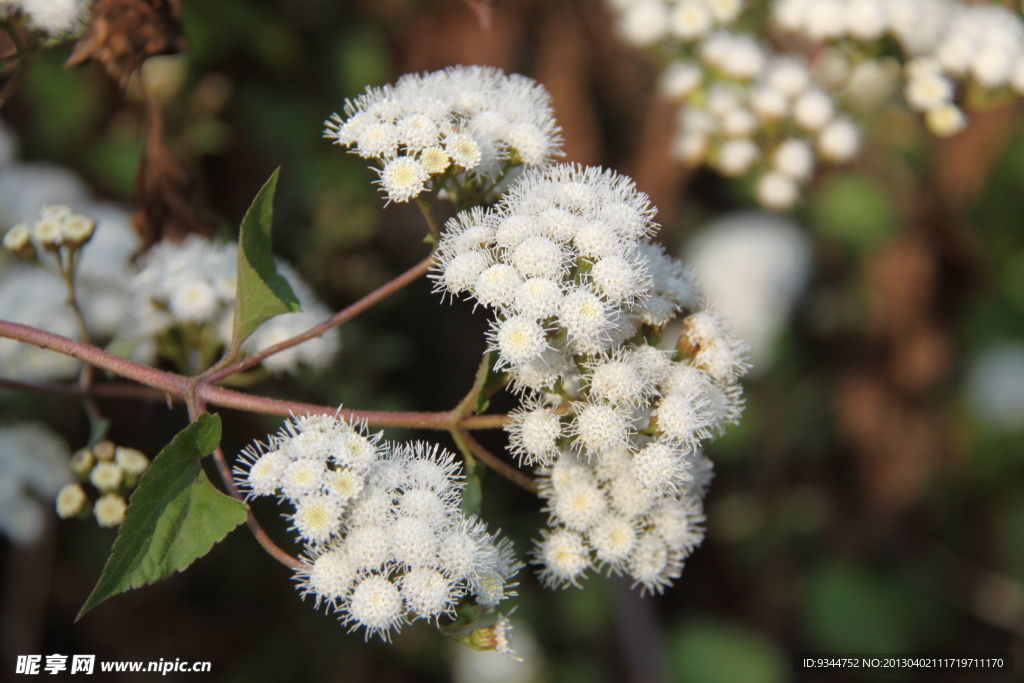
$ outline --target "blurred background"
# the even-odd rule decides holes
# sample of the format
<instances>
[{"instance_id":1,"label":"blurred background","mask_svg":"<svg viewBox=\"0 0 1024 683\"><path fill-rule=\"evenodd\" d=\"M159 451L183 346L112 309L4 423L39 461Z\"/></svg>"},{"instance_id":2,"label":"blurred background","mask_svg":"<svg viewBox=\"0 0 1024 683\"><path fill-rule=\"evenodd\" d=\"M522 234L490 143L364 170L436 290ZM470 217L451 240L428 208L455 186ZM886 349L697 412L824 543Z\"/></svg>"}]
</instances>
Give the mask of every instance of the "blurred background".
<instances>
[{"instance_id":1,"label":"blurred background","mask_svg":"<svg viewBox=\"0 0 1024 683\"><path fill-rule=\"evenodd\" d=\"M74 618L98 577L115 534L90 523L49 519L34 542L17 543L0 536L0 658L6 679L17 653L96 654L101 660L210 660L215 681L460 681L636 682L931 681L934 673L794 672L791 653L1011 653L1024 668L1024 145L1019 105L975 112L966 131L940 143L901 107L879 106L865 123L865 150L853 164L818 174L800 207L784 216L758 214L747 187L707 171L690 172L669 157L674 109L655 96L656 61L617 40L606 7L594 0L506 0L493 4L451 0L184 0L184 53L149 59L142 72L162 115L162 136L152 136L137 83L124 90L95 62L65 69L72 45L40 53L20 89L0 112L8 130L0 186L0 221L25 189L29 168L74 173L93 196L144 210L144 240L195 232L231 236L255 193L277 165L283 168L275 206L274 247L336 311L415 264L429 251L416 207L383 204L364 162L322 139L323 121L350 97L405 73L461 64L489 64L536 78L552 92L568 160L609 167L632 176L659 208L660 242L703 272L713 298L752 344L755 369L744 382L749 402L742 423L709 448L717 474L706 502L709 534L674 587L660 597L640 599L624 582L594 575L581 590L545 591L530 571L523 571L513 621L522 665L459 648L423 622L403 629L391 646L363 639L299 599L289 575L241 528L183 574L110 600L75 624ZM331 369L252 387L268 395L364 409L447 410L465 394L484 346L485 319L464 302L442 305L424 279L342 328L342 351ZM110 399L102 403L115 441L153 455L187 422L183 408ZM514 539L521 560L543 520L537 501L494 475L485 478L482 516ZM75 450L88 440L88 422L76 401L62 397L3 391L2 417L46 422ZM228 454L278 428L279 419L223 410ZM289 538L275 506L255 504L256 515L283 546ZM997 675L958 673L942 680L1000 680ZM447 436L394 431L387 437L441 440ZM503 433L481 435L487 446L502 449ZM148 182L136 188L144 149ZM507 411L515 401L502 395L493 408Z\"/></svg>"}]
</instances>

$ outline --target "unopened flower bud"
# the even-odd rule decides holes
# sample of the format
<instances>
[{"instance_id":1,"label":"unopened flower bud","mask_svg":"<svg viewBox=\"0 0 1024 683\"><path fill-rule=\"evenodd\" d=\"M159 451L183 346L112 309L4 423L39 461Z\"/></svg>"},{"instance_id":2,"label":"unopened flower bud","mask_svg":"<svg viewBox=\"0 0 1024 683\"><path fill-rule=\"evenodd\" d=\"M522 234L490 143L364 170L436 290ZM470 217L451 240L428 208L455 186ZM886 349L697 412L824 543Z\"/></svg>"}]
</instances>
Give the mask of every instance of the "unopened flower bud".
<instances>
[{"instance_id":1,"label":"unopened flower bud","mask_svg":"<svg viewBox=\"0 0 1024 683\"><path fill-rule=\"evenodd\" d=\"M77 214L66 219L62 225L62 230L64 242L70 246L75 247L80 247L90 240L94 233L96 228L96 222L91 218L87 216Z\"/></svg>"},{"instance_id":2,"label":"unopened flower bud","mask_svg":"<svg viewBox=\"0 0 1024 683\"><path fill-rule=\"evenodd\" d=\"M99 499L95 504L94 509L94 514L99 525L103 527L114 527L118 526L123 522L127 505L125 501L120 495L114 494L106 494Z\"/></svg>"},{"instance_id":3,"label":"unopened flower bud","mask_svg":"<svg viewBox=\"0 0 1024 683\"><path fill-rule=\"evenodd\" d=\"M74 454L70 463L71 469L79 476L84 478L88 476L93 467L96 463L96 458L91 449L81 449Z\"/></svg>"},{"instance_id":4,"label":"unopened flower bud","mask_svg":"<svg viewBox=\"0 0 1024 683\"><path fill-rule=\"evenodd\" d=\"M93 451L98 460L108 462L112 461L115 455L116 449L115 445L110 440L105 440L100 442L93 447Z\"/></svg>"},{"instance_id":5,"label":"unopened flower bud","mask_svg":"<svg viewBox=\"0 0 1024 683\"><path fill-rule=\"evenodd\" d=\"M117 447L115 451L115 462L124 470L125 474L137 477L143 473L149 465L150 461L143 453L133 448L121 447Z\"/></svg>"},{"instance_id":6,"label":"unopened flower bud","mask_svg":"<svg viewBox=\"0 0 1024 683\"><path fill-rule=\"evenodd\" d=\"M31 241L31 227L27 224L23 223L17 225L5 234L3 240L3 247L9 251L25 259L34 259L36 255L36 251L34 246Z\"/></svg>"},{"instance_id":7,"label":"unopened flower bud","mask_svg":"<svg viewBox=\"0 0 1024 683\"><path fill-rule=\"evenodd\" d=\"M83 509L87 498L85 492L78 483L72 483L63 487L58 494L56 501L56 510L60 518L65 519L78 515Z\"/></svg>"},{"instance_id":8,"label":"unopened flower bud","mask_svg":"<svg viewBox=\"0 0 1024 683\"><path fill-rule=\"evenodd\" d=\"M37 222L33 228L33 236L38 243L44 248L49 249L57 249L63 243L63 236L62 223L53 219L46 218Z\"/></svg>"},{"instance_id":9,"label":"unopened flower bud","mask_svg":"<svg viewBox=\"0 0 1024 683\"><path fill-rule=\"evenodd\" d=\"M91 473L90 480L94 486L101 491L105 491L117 489L122 483L124 472L121 467L111 462L99 462L93 469Z\"/></svg>"},{"instance_id":10,"label":"unopened flower bud","mask_svg":"<svg viewBox=\"0 0 1024 683\"><path fill-rule=\"evenodd\" d=\"M58 223L62 223L73 215L73 211L69 206L60 204L44 206L40 211L40 220L52 220Z\"/></svg>"},{"instance_id":11,"label":"unopened flower bud","mask_svg":"<svg viewBox=\"0 0 1024 683\"><path fill-rule=\"evenodd\" d=\"M499 614L496 622L490 626L477 628L461 639L462 643L478 651L494 651L516 660L523 661L516 656L510 639L512 628L511 622L503 615Z\"/></svg>"}]
</instances>

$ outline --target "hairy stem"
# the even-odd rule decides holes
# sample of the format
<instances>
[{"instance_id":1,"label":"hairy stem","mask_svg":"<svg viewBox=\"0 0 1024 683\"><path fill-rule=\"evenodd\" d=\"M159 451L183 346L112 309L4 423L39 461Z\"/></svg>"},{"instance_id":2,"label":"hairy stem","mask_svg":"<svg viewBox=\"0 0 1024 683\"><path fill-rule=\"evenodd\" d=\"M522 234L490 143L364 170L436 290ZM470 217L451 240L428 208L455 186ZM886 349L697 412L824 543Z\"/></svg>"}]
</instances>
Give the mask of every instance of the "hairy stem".
<instances>
[{"instance_id":1,"label":"hairy stem","mask_svg":"<svg viewBox=\"0 0 1024 683\"><path fill-rule=\"evenodd\" d=\"M260 525L250 508L247 515L247 524L257 541L269 555L282 564L294 570L303 567L302 562L282 549L274 542ZM212 454L215 464L223 482L232 497L244 502L243 497L235 484L228 464L222 449L218 446Z\"/></svg>"},{"instance_id":2,"label":"hairy stem","mask_svg":"<svg viewBox=\"0 0 1024 683\"><path fill-rule=\"evenodd\" d=\"M92 344L91 335L78 299L75 281L79 252L69 251L66 266L61 266L61 274L68 292L67 301L73 312L77 322L82 343ZM94 368L90 363L84 363L79 376L79 386L83 389L83 393L81 402L91 427L92 435L90 439L90 444L100 437L101 432L105 430L103 417L98 405L88 392L93 383Z\"/></svg>"},{"instance_id":3,"label":"hairy stem","mask_svg":"<svg viewBox=\"0 0 1024 683\"><path fill-rule=\"evenodd\" d=\"M247 524L258 542L273 558L292 569L297 569L303 565L300 561L283 550L273 542L259 524L250 508L247 513ZM212 456L219 474L230 495L234 498L244 503L244 498L235 483L229 465L221 447L219 446L214 449ZM201 413L205 411L206 406L201 399L197 399L193 397L188 401L190 422L196 421Z\"/></svg>"},{"instance_id":4,"label":"hairy stem","mask_svg":"<svg viewBox=\"0 0 1024 683\"><path fill-rule=\"evenodd\" d=\"M387 427L409 427L447 431L455 427L465 430L499 428L508 420L506 415L467 416L460 419L451 412L400 412L345 410L334 407L261 397L206 384L194 385L194 378L160 370L135 363L84 343L41 330L16 323L0 320L0 337L14 339L69 356L137 382L170 395L188 399L191 394L207 403L246 411L282 415L311 413L336 415L349 420L365 420L370 426ZM40 385L28 383L15 384L7 383L8 388L35 389ZM59 387L63 385L44 385L50 387ZM67 393L62 388L53 390Z\"/></svg>"}]
</instances>

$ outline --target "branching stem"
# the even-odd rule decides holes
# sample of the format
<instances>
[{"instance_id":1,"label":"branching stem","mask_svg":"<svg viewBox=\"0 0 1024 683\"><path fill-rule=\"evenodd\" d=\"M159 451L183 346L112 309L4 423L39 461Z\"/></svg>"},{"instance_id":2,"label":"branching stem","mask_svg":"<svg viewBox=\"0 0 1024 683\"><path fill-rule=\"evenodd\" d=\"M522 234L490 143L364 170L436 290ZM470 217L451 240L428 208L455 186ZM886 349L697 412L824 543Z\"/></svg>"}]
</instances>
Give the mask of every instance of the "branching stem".
<instances>
[{"instance_id":1,"label":"branching stem","mask_svg":"<svg viewBox=\"0 0 1024 683\"><path fill-rule=\"evenodd\" d=\"M96 347L52 333L12 322L0 320L0 337L13 339L63 354L158 390L162 394L153 394L154 400L165 394L186 399L193 391L197 398L214 405L246 411L282 415L311 413L334 414L349 420L365 420L370 426L385 427L408 427L448 431L454 427L466 430L499 428L508 420L506 415L459 416L451 411L441 412L402 412L347 410L334 407L261 397L203 383L194 385L196 379L142 365L116 356ZM43 385L8 381L3 384L9 388L26 389L68 393L63 385Z\"/></svg>"},{"instance_id":2,"label":"branching stem","mask_svg":"<svg viewBox=\"0 0 1024 683\"><path fill-rule=\"evenodd\" d=\"M429 256L407 271L336 314L322 323L311 328L302 333L263 350L250 355L241 361L224 366L217 365L202 376L203 382L211 384L218 382L226 377L253 367L268 357L321 335L328 330L349 320L385 298L398 291L428 272L433 257Z\"/></svg>"}]
</instances>

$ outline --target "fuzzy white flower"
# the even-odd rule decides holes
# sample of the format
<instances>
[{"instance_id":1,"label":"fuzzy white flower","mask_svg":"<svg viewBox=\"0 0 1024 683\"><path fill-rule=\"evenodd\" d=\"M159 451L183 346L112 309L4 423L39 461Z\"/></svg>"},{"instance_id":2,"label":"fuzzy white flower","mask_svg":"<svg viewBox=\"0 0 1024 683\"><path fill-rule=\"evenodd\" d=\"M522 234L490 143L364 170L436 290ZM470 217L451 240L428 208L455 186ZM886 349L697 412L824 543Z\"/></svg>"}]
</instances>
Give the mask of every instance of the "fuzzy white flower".
<instances>
[{"instance_id":1,"label":"fuzzy white flower","mask_svg":"<svg viewBox=\"0 0 1024 683\"><path fill-rule=\"evenodd\" d=\"M371 575L358 583L345 603L344 611L346 622L351 624L352 628L361 627L365 629L367 638L376 633L386 640L389 636L391 629L400 627L403 620L403 604L401 595L397 586L383 576Z\"/></svg>"},{"instance_id":2,"label":"fuzzy white flower","mask_svg":"<svg viewBox=\"0 0 1024 683\"><path fill-rule=\"evenodd\" d=\"M191 235L181 243L159 242L142 258L140 270L128 283L132 301L118 335L126 344L150 341L159 349L170 331L181 324L206 326L224 346L231 343L233 310L236 293L238 247L236 243L217 244L196 235ZM296 335L328 318L331 314L316 298L312 291L289 265L279 261L277 269L290 284L304 310L275 317L258 328L242 347L248 353L267 348ZM330 329L322 335L267 358L263 365L273 372L294 372L301 365L324 367L333 360L339 345L338 330ZM86 256L96 244L86 246ZM103 235L103 223L97 235Z\"/></svg>"},{"instance_id":3,"label":"fuzzy white flower","mask_svg":"<svg viewBox=\"0 0 1024 683\"><path fill-rule=\"evenodd\" d=\"M703 76L700 67L692 62L678 60L669 64L665 69L660 78L659 87L662 94L671 99L683 100L696 90L702 84Z\"/></svg>"},{"instance_id":4,"label":"fuzzy white flower","mask_svg":"<svg viewBox=\"0 0 1024 683\"><path fill-rule=\"evenodd\" d=\"M594 550L597 561L608 564L613 570L621 570L637 542L638 534L635 523L629 518L610 512L598 520L587 532L587 539Z\"/></svg>"},{"instance_id":5,"label":"fuzzy white flower","mask_svg":"<svg viewBox=\"0 0 1024 683\"><path fill-rule=\"evenodd\" d=\"M491 349L497 351L502 365L522 365L538 358L548 348L544 328L532 319L524 316L514 316L494 325L489 333L489 338L491 342Z\"/></svg>"},{"instance_id":6,"label":"fuzzy white flower","mask_svg":"<svg viewBox=\"0 0 1024 683\"><path fill-rule=\"evenodd\" d=\"M510 436L510 451L525 464L548 464L559 453L558 442L563 435L563 429L558 416L550 409L533 402L527 404L510 414L510 422L505 426Z\"/></svg>"},{"instance_id":7,"label":"fuzzy white flower","mask_svg":"<svg viewBox=\"0 0 1024 683\"><path fill-rule=\"evenodd\" d=\"M953 104L943 104L927 111L925 121L930 131L939 137L950 137L964 128L966 124L966 119L961 109Z\"/></svg>"},{"instance_id":8,"label":"fuzzy white flower","mask_svg":"<svg viewBox=\"0 0 1024 683\"><path fill-rule=\"evenodd\" d=\"M670 29L675 36L687 41L691 41L704 35L711 28L713 21L713 15L701 0L681 0L671 12L669 18Z\"/></svg>"},{"instance_id":9,"label":"fuzzy white flower","mask_svg":"<svg viewBox=\"0 0 1024 683\"><path fill-rule=\"evenodd\" d=\"M744 174L749 170L760 155L758 147L748 139L738 139L725 141L718 150L717 166L722 173L731 176L736 176Z\"/></svg>"},{"instance_id":10,"label":"fuzzy white flower","mask_svg":"<svg viewBox=\"0 0 1024 683\"><path fill-rule=\"evenodd\" d=\"M591 563L583 538L575 532L565 529L559 529L552 532L542 532L543 539L538 543L535 553L535 562L543 567L540 576L545 585L552 587L572 585L579 586L578 582Z\"/></svg>"},{"instance_id":11,"label":"fuzzy white flower","mask_svg":"<svg viewBox=\"0 0 1024 683\"><path fill-rule=\"evenodd\" d=\"M0 7L0 13L14 9L19 9L27 16L31 27L53 36L64 34L74 34L81 31L88 16L90 2L87 0L6 0Z\"/></svg>"},{"instance_id":12,"label":"fuzzy white flower","mask_svg":"<svg viewBox=\"0 0 1024 683\"><path fill-rule=\"evenodd\" d=\"M814 170L814 154L810 145L805 140L791 139L786 139L775 149L772 159L775 170L795 180L800 181L806 180Z\"/></svg>"},{"instance_id":13,"label":"fuzzy white flower","mask_svg":"<svg viewBox=\"0 0 1024 683\"><path fill-rule=\"evenodd\" d=\"M427 171L419 161L409 156L398 156L388 161L381 174L380 182L390 200L398 202L405 202L419 195L425 188L425 184L429 177Z\"/></svg>"},{"instance_id":14,"label":"fuzzy white flower","mask_svg":"<svg viewBox=\"0 0 1024 683\"><path fill-rule=\"evenodd\" d=\"M572 432L577 438L573 445L582 451L589 457L598 456L617 447L626 445L629 434L630 422L628 414L622 409L599 403L586 403L578 406L576 418L572 425Z\"/></svg>"}]
</instances>

